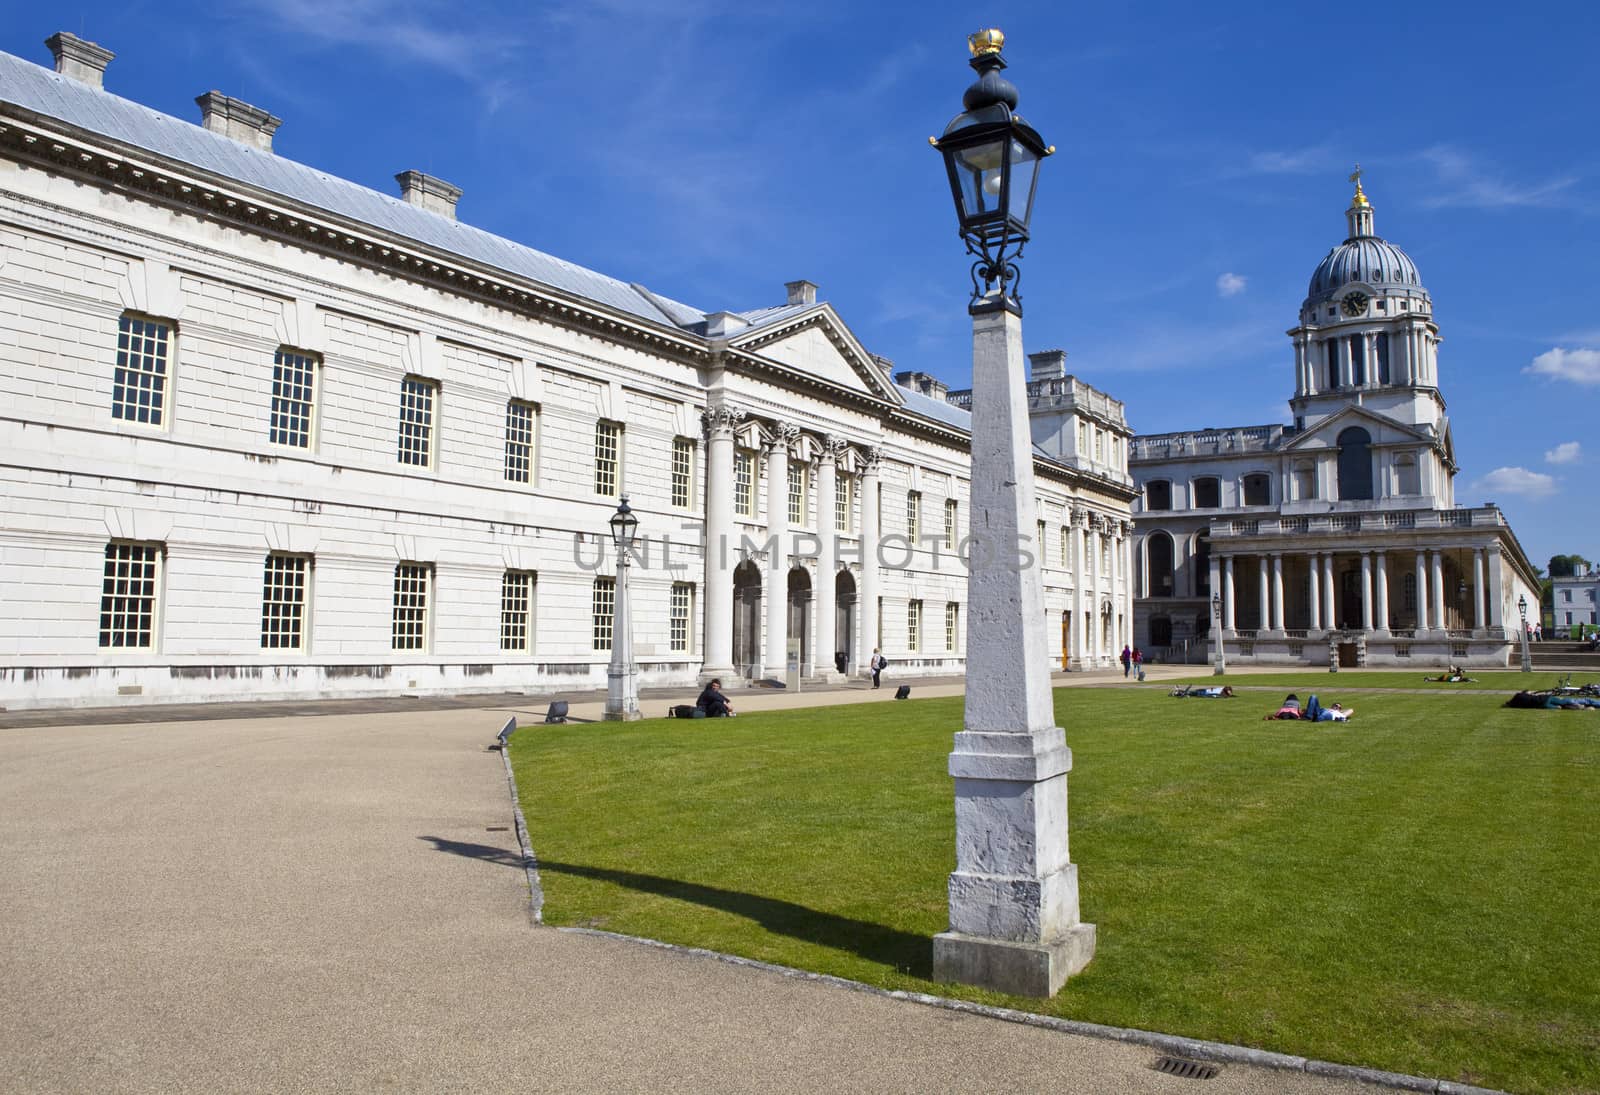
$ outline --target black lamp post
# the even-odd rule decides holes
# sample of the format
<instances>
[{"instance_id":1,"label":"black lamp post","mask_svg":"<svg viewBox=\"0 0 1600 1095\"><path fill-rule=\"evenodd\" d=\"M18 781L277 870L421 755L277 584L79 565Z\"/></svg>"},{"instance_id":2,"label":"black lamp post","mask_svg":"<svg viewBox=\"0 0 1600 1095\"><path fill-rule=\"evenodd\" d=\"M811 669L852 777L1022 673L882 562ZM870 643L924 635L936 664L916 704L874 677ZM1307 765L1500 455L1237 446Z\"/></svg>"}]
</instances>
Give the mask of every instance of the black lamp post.
<instances>
[{"instance_id":1,"label":"black lamp post","mask_svg":"<svg viewBox=\"0 0 1600 1095\"><path fill-rule=\"evenodd\" d=\"M1519 637L1521 645L1522 664L1521 671L1527 673L1532 672L1531 653L1529 642L1529 629L1527 619L1528 602L1525 595L1519 595L1518 605L1520 620Z\"/></svg>"},{"instance_id":2,"label":"black lamp post","mask_svg":"<svg viewBox=\"0 0 1600 1095\"><path fill-rule=\"evenodd\" d=\"M614 592L611 656L608 672L607 698L603 716L606 721L633 721L642 717L638 704L636 667L633 663L628 579L631 551L639 522L629 506L627 497L623 496L617 509L609 521L617 559L617 569Z\"/></svg>"},{"instance_id":3,"label":"black lamp post","mask_svg":"<svg viewBox=\"0 0 1600 1095\"><path fill-rule=\"evenodd\" d=\"M1019 98L1016 88L999 74L1007 66L1001 54L1005 38L999 30L985 30L969 36L970 63L980 76L963 94L964 111L950 121L942 135L929 141L944 156L962 237L970 254L977 256L972 267L972 295L969 311L975 313L1002 308L1021 314L1016 284L1021 274L1015 264L1028 237L1039 162L1055 151L1015 111Z\"/></svg>"}]
</instances>

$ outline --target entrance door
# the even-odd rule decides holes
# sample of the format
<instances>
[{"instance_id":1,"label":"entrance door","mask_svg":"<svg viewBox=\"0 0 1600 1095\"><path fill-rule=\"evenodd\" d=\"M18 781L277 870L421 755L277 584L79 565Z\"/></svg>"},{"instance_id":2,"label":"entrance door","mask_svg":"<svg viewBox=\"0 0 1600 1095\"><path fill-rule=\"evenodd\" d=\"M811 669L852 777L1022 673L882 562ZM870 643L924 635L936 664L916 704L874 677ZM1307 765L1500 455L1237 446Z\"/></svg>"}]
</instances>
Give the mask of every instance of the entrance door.
<instances>
[{"instance_id":1,"label":"entrance door","mask_svg":"<svg viewBox=\"0 0 1600 1095\"><path fill-rule=\"evenodd\" d=\"M788 577L788 639L799 644L800 673L807 676L813 672L809 630L809 613L812 594L812 587L809 572L799 567L790 570Z\"/></svg>"},{"instance_id":2,"label":"entrance door","mask_svg":"<svg viewBox=\"0 0 1600 1095\"><path fill-rule=\"evenodd\" d=\"M1351 630L1360 628L1362 620L1361 577L1359 571L1351 570L1342 573L1340 577L1340 618L1339 625L1342 629Z\"/></svg>"},{"instance_id":3,"label":"entrance door","mask_svg":"<svg viewBox=\"0 0 1600 1095\"><path fill-rule=\"evenodd\" d=\"M736 671L743 677L753 677L761 666L761 572L754 562L747 560L736 568L733 577L734 590L732 631L733 637L733 657Z\"/></svg>"},{"instance_id":4,"label":"entrance door","mask_svg":"<svg viewBox=\"0 0 1600 1095\"><path fill-rule=\"evenodd\" d=\"M857 597L855 581L848 570L842 570L837 573L835 580L836 599L835 652L820 652L825 656L844 655L846 668L842 672L853 672L856 667L856 651L855 632Z\"/></svg>"}]
</instances>

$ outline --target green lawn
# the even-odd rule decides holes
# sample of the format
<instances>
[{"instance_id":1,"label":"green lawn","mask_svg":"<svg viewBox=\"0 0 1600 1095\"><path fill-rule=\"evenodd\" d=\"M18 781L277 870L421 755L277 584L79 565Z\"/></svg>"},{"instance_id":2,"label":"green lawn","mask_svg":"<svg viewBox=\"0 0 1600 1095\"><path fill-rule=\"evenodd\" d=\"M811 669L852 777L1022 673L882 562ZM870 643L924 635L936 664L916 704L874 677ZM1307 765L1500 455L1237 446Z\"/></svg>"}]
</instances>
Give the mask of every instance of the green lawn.
<instances>
[{"instance_id":1,"label":"green lawn","mask_svg":"<svg viewBox=\"0 0 1600 1095\"><path fill-rule=\"evenodd\" d=\"M1438 677L1446 671L1441 668L1430 667L1411 670L1345 670L1333 675L1325 669L1259 673L1231 673L1218 678L1206 673L1171 681L1146 681L1145 688L1184 683L1209 685L1218 684L1252 687L1271 686L1304 694L1308 691L1323 693L1345 688L1419 689L1444 692L1484 690L1509 692L1554 688L1568 673L1544 671L1526 674L1516 671L1486 670L1468 670L1469 682L1450 684L1424 681L1424 677ZM1571 674L1574 685L1600 680L1600 674L1576 672Z\"/></svg>"},{"instance_id":2,"label":"green lawn","mask_svg":"<svg viewBox=\"0 0 1600 1095\"><path fill-rule=\"evenodd\" d=\"M1114 1025L1144 1028L1522 1091L1600 1091L1600 931L1594 906L1600 855L1600 714L1503 710L1498 696L1360 695L1350 725L1261 721L1272 700L1257 693L1223 701L1171 699L1158 689L1061 689L1055 696L1076 759L1071 781L1072 857L1080 866L1084 917L1100 928L1097 958L1051 1002L1012 998L929 982L932 935L946 927L946 876L953 867L952 785L944 770L961 700L889 702L711 720L526 728L512 739L513 762L546 894L545 919L696 945L891 987L930 991ZM1338 698L1343 676L1315 680L1324 703Z\"/></svg>"}]
</instances>

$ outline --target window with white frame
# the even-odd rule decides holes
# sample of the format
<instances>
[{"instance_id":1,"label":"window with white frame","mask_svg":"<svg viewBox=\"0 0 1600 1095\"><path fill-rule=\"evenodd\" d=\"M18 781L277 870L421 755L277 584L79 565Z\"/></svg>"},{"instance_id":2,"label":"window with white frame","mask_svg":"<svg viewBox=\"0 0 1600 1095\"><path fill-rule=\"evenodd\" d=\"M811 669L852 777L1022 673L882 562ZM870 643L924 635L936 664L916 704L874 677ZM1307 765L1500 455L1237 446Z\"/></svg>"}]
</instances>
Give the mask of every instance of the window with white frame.
<instances>
[{"instance_id":1,"label":"window with white frame","mask_svg":"<svg viewBox=\"0 0 1600 1095\"><path fill-rule=\"evenodd\" d=\"M1070 568L1070 550L1069 527L1064 525L1059 528L1060 537L1059 544L1059 565L1063 568Z\"/></svg>"},{"instance_id":2,"label":"window with white frame","mask_svg":"<svg viewBox=\"0 0 1600 1095\"><path fill-rule=\"evenodd\" d=\"M439 386L436 382L414 376L407 376L402 380L400 404L398 444L398 463L422 467L433 467L435 451L433 440L436 405Z\"/></svg>"},{"instance_id":3,"label":"window with white frame","mask_svg":"<svg viewBox=\"0 0 1600 1095\"><path fill-rule=\"evenodd\" d=\"M392 649L400 651L426 651L428 646L430 599L433 569L431 564L404 561L396 566L394 574L391 643Z\"/></svg>"},{"instance_id":4,"label":"window with white frame","mask_svg":"<svg viewBox=\"0 0 1600 1095\"><path fill-rule=\"evenodd\" d=\"M598 652L612 650L615 604L615 579L608 577L594 578L592 593L592 649Z\"/></svg>"},{"instance_id":5,"label":"window with white frame","mask_svg":"<svg viewBox=\"0 0 1600 1095\"><path fill-rule=\"evenodd\" d=\"M594 494L604 497L617 497L620 485L623 428L621 423L604 419L597 421L595 433Z\"/></svg>"},{"instance_id":6,"label":"window with white frame","mask_svg":"<svg viewBox=\"0 0 1600 1095\"><path fill-rule=\"evenodd\" d=\"M1097 426L1094 430L1094 458L1096 462L1103 462L1104 456L1104 431Z\"/></svg>"},{"instance_id":7,"label":"window with white frame","mask_svg":"<svg viewBox=\"0 0 1600 1095\"><path fill-rule=\"evenodd\" d=\"M958 534L958 501L954 499L947 499L944 504L944 528L945 548L952 550L956 547Z\"/></svg>"},{"instance_id":8,"label":"window with white frame","mask_svg":"<svg viewBox=\"0 0 1600 1095\"><path fill-rule=\"evenodd\" d=\"M807 522L807 502L809 471L807 467L791 460L787 465L788 511L788 520L791 526L804 526Z\"/></svg>"},{"instance_id":9,"label":"window with white frame","mask_svg":"<svg viewBox=\"0 0 1600 1095\"><path fill-rule=\"evenodd\" d=\"M755 468L754 455L750 450L737 450L734 456L734 468L735 512L737 516L751 518L756 516Z\"/></svg>"},{"instance_id":10,"label":"window with white frame","mask_svg":"<svg viewBox=\"0 0 1600 1095\"><path fill-rule=\"evenodd\" d=\"M850 475L840 474L836 480L835 505L835 530L847 533L853 531L853 503L855 488L855 481Z\"/></svg>"},{"instance_id":11,"label":"window with white frame","mask_svg":"<svg viewBox=\"0 0 1600 1095\"><path fill-rule=\"evenodd\" d=\"M509 482L532 483L535 465L538 412L538 407L530 402L519 400L509 400L506 412L504 478Z\"/></svg>"},{"instance_id":12,"label":"window with white frame","mask_svg":"<svg viewBox=\"0 0 1600 1095\"><path fill-rule=\"evenodd\" d=\"M266 557L264 568L261 631L261 647L265 649L298 651L306 648L306 616L311 568L310 556L274 552Z\"/></svg>"},{"instance_id":13,"label":"window with white frame","mask_svg":"<svg viewBox=\"0 0 1600 1095\"><path fill-rule=\"evenodd\" d=\"M118 351L114 377L112 405L113 418L154 426L164 426L172 326L166 322L123 314L119 320Z\"/></svg>"},{"instance_id":14,"label":"window with white frame","mask_svg":"<svg viewBox=\"0 0 1600 1095\"><path fill-rule=\"evenodd\" d=\"M945 648L948 653L958 651L960 619L960 605L956 602L947 602L945 609Z\"/></svg>"},{"instance_id":15,"label":"window with white frame","mask_svg":"<svg viewBox=\"0 0 1600 1095\"><path fill-rule=\"evenodd\" d=\"M687 652L691 650L692 634L691 622L693 617L695 587L693 583L685 582L674 582L671 589L669 624L670 649L675 652Z\"/></svg>"},{"instance_id":16,"label":"window with white frame","mask_svg":"<svg viewBox=\"0 0 1600 1095\"><path fill-rule=\"evenodd\" d=\"M156 637L161 571L164 549L163 544L111 541L105 549L99 628L99 647L153 649Z\"/></svg>"},{"instance_id":17,"label":"window with white frame","mask_svg":"<svg viewBox=\"0 0 1600 1095\"><path fill-rule=\"evenodd\" d=\"M274 444L310 449L313 430L316 384L319 360L315 355L284 347L275 352L269 427L269 441Z\"/></svg>"},{"instance_id":18,"label":"window with white frame","mask_svg":"<svg viewBox=\"0 0 1600 1095\"><path fill-rule=\"evenodd\" d=\"M537 579L536 572L521 570L506 570L503 575L501 604L500 649L508 652L533 653L533 636L534 600Z\"/></svg>"},{"instance_id":19,"label":"window with white frame","mask_svg":"<svg viewBox=\"0 0 1600 1095\"><path fill-rule=\"evenodd\" d=\"M673 442L671 473L671 506L682 509L692 508L694 468L695 441L686 437L674 437Z\"/></svg>"},{"instance_id":20,"label":"window with white frame","mask_svg":"<svg viewBox=\"0 0 1600 1095\"><path fill-rule=\"evenodd\" d=\"M907 649L913 652L920 651L920 640L923 601L915 599L908 602L907 621Z\"/></svg>"},{"instance_id":21,"label":"window with white frame","mask_svg":"<svg viewBox=\"0 0 1600 1095\"><path fill-rule=\"evenodd\" d=\"M920 535L920 525L921 491L908 491L906 499L906 513L907 535L914 546L919 539Z\"/></svg>"},{"instance_id":22,"label":"window with white frame","mask_svg":"<svg viewBox=\"0 0 1600 1095\"><path fill-rule=\"evenodd\" d=\"M1047 544L1047 533L1046 522L1041 520L1036 522L1036 535L1034 547L1035 558L1042 567L1045 562L1045 556Z\"/></svg>"},{"instance_id":23,"label":"window with white frame","mask_svg":"<svg viewBox=\"0 0 1600 1095\"><path fill-rule=\"evenodd\" d=\"M1101 543L1102 547L1101 571L1102 575L1109 576L1112 570L1112 550L1113 540L1111 536L1102 537Z\"/></svg>"}]
</instances>

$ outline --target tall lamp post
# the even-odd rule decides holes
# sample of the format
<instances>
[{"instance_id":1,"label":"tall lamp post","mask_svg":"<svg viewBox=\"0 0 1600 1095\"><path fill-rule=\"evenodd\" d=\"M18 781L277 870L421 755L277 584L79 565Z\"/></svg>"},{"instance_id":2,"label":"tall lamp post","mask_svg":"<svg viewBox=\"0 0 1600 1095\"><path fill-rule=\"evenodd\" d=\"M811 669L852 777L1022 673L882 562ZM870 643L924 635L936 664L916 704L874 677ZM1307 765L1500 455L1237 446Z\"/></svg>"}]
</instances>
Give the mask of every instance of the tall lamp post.
<instances>
[{"instance_id":1,"label":"tall lamp post","mask_svg":"<svg viewBox=\"0 0 1600 1095\"><path fill-rule=\"evenodd\" d=\"M1039 161L1054 151L1015 113L1017 90L1001 76L1003 34L987 29L968 38L978 79L964 92L964 109L931 144L944 156L962 239L973 258L970 309L973 325L971 548L968 566L967 681L964 727L956 736L948 767L955 781L956 869L949 879L949 929L934 938L934 977L1024 995L1049 996L1091 960L1095 949L1095 927L1080 921L1077 868L1068 858L1067 776L1072 757L1054 717L1043 614L1036 611L1044 596L1038 560L1022 561L1036 513L1032 447L1026 397L1016 262L1027 239Z\"/></svg>"},{"instance_id":2,"label":"tall lamp post","mask_svg":"<svg viewBox=\"0 0 1600 1095\"><path fill-rule=\"evenodd\" d=\"M1529 644L1529 630L1527 620L1527 613L1528 603L1525 595L1519 595L1518 605L1520 618L1519 639L1521 646L1521 672L1531 673L1532 669L1531 651Z\"/></svg>"},{"instance_id":3,"label":"tall lamp post","mask_svg":"<svg viewBox=\"0 0 1600 1095\"><path fill-rule=\"evenodd\" d=\"M609 522L617 559L614 595L611 658L608 670L607 698L603 714L604 721L633 721L641 718L637 689L637 670L633 660L628 578L631 563L630 556L639 521L629 507L627 497L623 496L618 507Z\"/></svg>"},{"instance_id":4,"label":"tall lamp post","mask_svg":"<svg viewBox=\"0 0 1600 1095\"><path fill-rule=\"evenodd\" d=\"M1215 594L1212 601L1213 615L1213 631L1216 650L1214 669L1214 675L1224 675L1226 671L1225 653L1221 625L1221 614L1222 602L1219 594Z\"/></svg>"}]
</instances>

